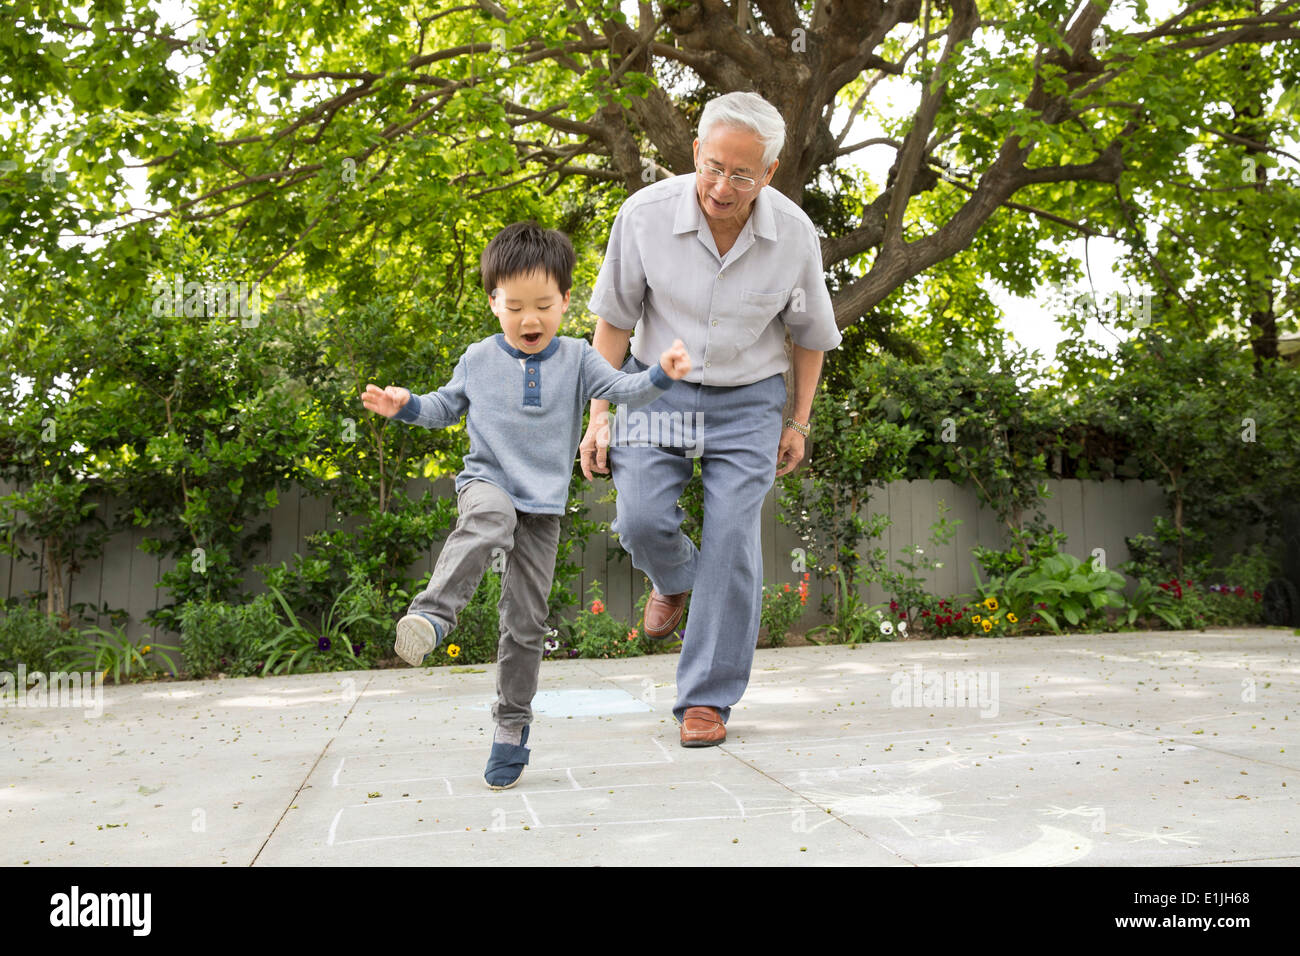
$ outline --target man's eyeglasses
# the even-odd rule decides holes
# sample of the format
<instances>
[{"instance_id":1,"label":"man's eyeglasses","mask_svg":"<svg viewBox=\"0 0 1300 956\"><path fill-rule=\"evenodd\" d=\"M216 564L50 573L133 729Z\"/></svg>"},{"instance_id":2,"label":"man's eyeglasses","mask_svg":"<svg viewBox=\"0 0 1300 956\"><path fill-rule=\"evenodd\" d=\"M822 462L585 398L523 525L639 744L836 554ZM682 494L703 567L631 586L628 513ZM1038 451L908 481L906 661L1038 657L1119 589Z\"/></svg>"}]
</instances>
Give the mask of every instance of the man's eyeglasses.
<instances>
[{"instance_id":1,"label":"man's eyeglasses","mask_svg":"<svg viewBox=\"0 0 1300 956\"><path fill-rule=\"evenodd\" d=\"M747 192L753 190L758 183L752 178L739 175L726 176L725 171L709 165L698 165L697 171L701 178L707 182L718 182L724 178L728 179L733 188L741 192Z\"/></svg>"}]
</instances>

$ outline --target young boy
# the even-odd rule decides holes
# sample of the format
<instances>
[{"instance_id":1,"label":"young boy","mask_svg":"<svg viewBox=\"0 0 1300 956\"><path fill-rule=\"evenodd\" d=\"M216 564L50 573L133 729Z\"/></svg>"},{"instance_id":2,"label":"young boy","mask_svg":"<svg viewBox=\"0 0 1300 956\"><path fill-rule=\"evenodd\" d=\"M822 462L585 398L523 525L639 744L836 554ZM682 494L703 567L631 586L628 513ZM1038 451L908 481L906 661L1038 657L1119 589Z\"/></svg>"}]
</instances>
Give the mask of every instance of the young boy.
<instances>
[{"instance_id":1,"label":"young boy","mask_svg":"<svg viewBox=\"0 0 1300 956\"><path fill-rule=\"evenodd\" d=\"M481 256L482 284L503 331L468 346L445 387L419 396L403 387L368 384L362 399L365 408L399 421L431 428L449 427L465 415L471 448L455 481L459 515L456 529L446 539L429 583L397 624L395 651L414 667L451 632L497 550L507 555L501 584L497 695L491 716L497 725L484 779L496 791L514 786L528 761L527 741L544 642L561 515L565 513L573 465L582 434L583 409L591 398L603 398L630 408L650 403L691 370L690 359L680 338L662 354L659 364L634 375L615 370L585 339L555 335L569 301L575 253L565 234L525 221L507 226L492 239Z\"/></svg>"}]
</instances>

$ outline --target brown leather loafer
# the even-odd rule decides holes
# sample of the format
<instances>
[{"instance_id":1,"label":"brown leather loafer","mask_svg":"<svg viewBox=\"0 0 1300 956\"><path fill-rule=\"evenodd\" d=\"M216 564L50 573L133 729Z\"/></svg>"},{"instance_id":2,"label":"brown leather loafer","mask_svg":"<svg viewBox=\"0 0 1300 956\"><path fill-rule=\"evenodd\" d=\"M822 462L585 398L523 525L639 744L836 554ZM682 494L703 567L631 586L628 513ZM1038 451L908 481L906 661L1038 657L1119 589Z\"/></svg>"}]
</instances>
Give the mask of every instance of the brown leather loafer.
<instances>
[{"instance_id":1,"label":"brown leather loafer","mask_svg":"<svg viewBox=\"0 0 1300 956\"><path fill-rule=\"evenodd\" d=\"M672 633L680 621L690 590L669 596L661 595L653 588L645 606L642 628L648 638L659 639Z\"/></svg>"},{"instance_id":2,"label":"brown leather loafer","mask_svg":"<svg viewBox=\"0 0 1300 956\"><path fill-rule=\"evenodd\" d=\"M717 709L706 706L688 707L684 713L680 733L681 745L685 747L704 747L718 745L726 740L726 728Z\"/></svg>"}]
</instances>

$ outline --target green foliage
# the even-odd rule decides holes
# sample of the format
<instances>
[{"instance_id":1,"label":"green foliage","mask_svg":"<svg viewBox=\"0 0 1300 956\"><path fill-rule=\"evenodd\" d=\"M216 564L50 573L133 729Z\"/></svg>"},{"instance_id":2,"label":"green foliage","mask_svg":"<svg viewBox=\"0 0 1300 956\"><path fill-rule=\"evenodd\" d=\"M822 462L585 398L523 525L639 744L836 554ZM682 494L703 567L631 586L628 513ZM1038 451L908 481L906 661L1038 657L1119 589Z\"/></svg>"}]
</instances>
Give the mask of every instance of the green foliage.
<instances>
[{"instance_id":1,"label":"green foliage","mask_svg":"<svg viewBox=\"0 0 1300 956\"><path fill-rule=\"evenodd\" d=\"M605 608L599 583L593 580L588 590L588 603L580 609L569 627L572 645L577 648L581 657L590 658L617 658L639 656L646 654L646 639L638 627L634 628L622 621L615 619Z\"/></svg>"},{"instance_id":2,"label":"green foliage","mask_svg":"<svg viewBox=\"0 0 1300 956\"><path fill-rule=\"evenodd\" d=\"M1246 592L1263 591L1268 582L1281 574L1281 563L1278 558L1267 552L1261 543L1255 542L1244 552L1235 553L1220 567L1211 567L1212 562L1207 561L1190 569L1193 577L1202 582L1226 584L1242 587Z\"/></svg>"},{"instance_id":3,"label":"green foliage","mask_svg":"<svg viewBox=\"0 0 1300 956\"><path fill-rule=\"evenodd\" d=\"M46 672L57 668L55 651L59 641L66 637L57 616L48 614L31 605L9 606L0 621L0 670L15 671L21 662L28 672L39 671Z\"/></svg>"},{"instance_id":4,"label":"green foliage","mask_svg":"<svg viewBox=\"0 0 1300 956\"><path fill-rule=\"evenodd\" d=\"M1141 621L1157 618L1173 629L1181 629L1185 626L1174 599L1168 592L1156 586L1143 577L1138 582L1134 595L1128 600L1124 615L1125 624L1131 627Z\"/></svg>"},{"instance_id":5,"label":"green foliage","mask_svg":"<svg viewBox=\"0 0 1300 956\"><path fill-rule=\"evenodd\" d=\"M357 528L319 531L306 537L307 554L296 554L290 562L281 562L278 566L257 565L267 584L283 594L296 615L321 616L353 579L360 577L370 582L387 597L381 615L396 620L409 602L411 593L422 588L424 581L408 576L405 571L427 553L433 542L446 534L456 518L454 501L445 497L435 498L428 490L417 502L401 490L390 495L388 511L379 511L371 498L360 502L361 513L354 512Z\"/></svg>"},{"instance_id":6,"label":"green foliage","mask_svg":"<svg viewBox=\"0 0 1300 956\"><path fill-rule=\"evenodd\" d=\"M445 637L443 643L426 658L426 664L443 663L473 664L493 662L496 658L501 635L499 605L501 593L501 575L490 568L484 575L469 602L461 611L454 627ZM455 657L450 656L449 649L454 644L458 650Z\"/></svg>"},{"instance_id":7,"label":"green foliage","mask_svg":"<svg viewBox=\"0 0 1300 956\"><path fill-rule=\"evenodd\" d=\"M281 625L271 594L260 594L247 603L237 605L209 601L189 602L180 609L181 649L190 676L201 678L223 673L233 677L253 676L262 672L264 660L258 653L261 643L281 630Z\"/></svg>"},{"instance_id":8,"label":"green foliage","mask_svg":"<svg viewBox=\"0 0 1300 956\"><path fill-rule=\"evenodd\" d=\"M1041 515L1036 515L1034 521L1027 525L1021 538L1021 544L1004 550L975 545L970 552L988 575L1003 578L1024 565L1036 565L1044 559L1058 553L1066 538L1065 534L1042 522ZM1027 545L1027 552L1022 552L1020 548Z\"/></svg>"},{"instance_id":9,"label":"green foliage","mask_svg":"<svg viewBox=\"0 0 1300 956\"><path fill-rule=\"evenodd\" d=\"M1135 579L1151 581L1166 580L1175 574L1172 561L1165 553L1165 540L1140 532L1124 538L1130 556L1129 560L1120 565L1119 570L1128 576Z\"/></svg>"},{"instance_id":10,"label":"green foliage","mask_svg":"<svg viewBox=\"0 0 1300 956\"><path fill-rule=\"evenodd\" d=\"M779 647L784 644L787 634L804 613L806 603L807 581L808 574L804 573L805 580L799 582L798 588L791 588L789 582L780 587L763 585L761 620L761 626L766 629L769 647Z\"/></svg>"},{"instance_id":11,"label":"green foliage","mask_svg":"<svg viewBox=\"0 0 1300 956\"><path fill-rule=\"evenodd\" d=\"M1148 333L1123 343L1118 350L1124 374L1096 382L1081 398L1078 416L1124 438L1146 473L1162 482L1172 517L1173 571L1181 579L1185 567L1208 560L1215 541L1257 524L1273 525L1280 506L1300 498L1300 430L1294 426L1294 410L1300 406L1300 379L1295 370L1277 362L1265 363L1257 372L1237 344L1223 339L1207 341L1173 340L1148 329ZM1092 477L1085 462L1079 477Z\"/></svg>"},{"instance_id":12,"label":"green foliage","mask_svg":"<svg viewBox=\"0 0 1300 956\"><path fill-rule=\"evenodd\" d=\"M838 585L836 591L837 599L834 606L833 618L830 623L817 626L805 632L805 637L810 643L819 644L827 642L813 638L813 634L822 634L832 643L856 644L864 641L891 640L894 632L892 623L886 629L884 613L886 605L882 604L872 605L860 597L857 590L847 579L843 569L837 569L835 573Z\"/></svg>"},{"instance_id":13,"label":"green foliage","mask_svg":"<svg viewBox=\"0 0 1300 956\"><path fill-rule=\"evenodd\" d=\"M1104 608L1125 606L1122 592L1125 582L1123 576L1116 572L1099 570L1090 563L1084 564L1070 554L1060 553L1043 559L1033 566L1024 566L1005 576L991 577L987 584L981 583L979 570L972 564L977 590L982 600L994 598L1000 607L991 619L995 627L1005 614L1013 614L1023 622L1035 614L1045 620L1055 633L1061 634L1060 618L1073 627L1108 627Z\"/></svg>"},{"instance_id":14,"label":"green foliage","mask_svg":"<svg viewBox=\"0 0 1300 956\"><path fill-rule=\"evenodd\" d=\"M409 481L451 473L466 447L464 428L418 430L362 413L357 397L368 380L429 390L445 382L464 346L496 329L474 277L477 254L502 224L530 216L570 231L579 253L574 302L585 301L614 212L649 157L680 174L690 170L684 151L643 128L642 100L666 91L689 129L717 85L681 63L663 74L662 46L629 54L618 3L518 6L504 22L471 5L423 15L386 3L229 5L173 29L147 3L17 3L0 8L0 112L11 118L0 138L0 477L23 486L0 513L0 539L26 561L44 550L47 607L66 615L61 581L96 550L102 529L145 529L145 550L177 564L163 576L167 597L149 623L177 631L183 605L232 600L270 532L263 516L295 484L361 525L322 533L301 556L267 575L298 620L327 616L355 567L384 597L367 614L392 618L414 587L405 570L449 524L449 508L403 500ZM1018 144L1025 168L1087 167L1112 140L1123 149L1123 176L1026 182L977 231L916 277L901 270L884 300L855 316L815 398L812 475L783 478L783 507L807 544L807 566L833 579L837 603L885 565L860 545L880 530L862 517L872 482L939 477L973 485L1006 525L1022 564L1044 558L1032 517L1050 453L1064 453L1068 475L1159 477L1169 494L1176 576L1198 566L1222 531L1269 521L1277 502L1298 498L1300 377L1274 363L1250 363L1241 348L1294 326L1294 229L1300 197L1274 152L1297 131L1292 48L1239 30L1210 50L1153 30L1144 5L1134 13L1143 30L1106 33L1108 52L1061 59L1063 4L995 4L980 12L993 43L959 43L950 57L904 61L908 42L891 33L878 48L912 85L944 81L925 167L898 170L916 193L891 222L912 242L953 224L983 170ZM1068 314L1056 382L1031 385L1024 356L1006 351L985 279L1019 295L1083 274L1067 247L1079 224L1129 242L1121 267L1155 298L1155 323L1110 357L1086 354L1083 309ZM879 224L864 214L887 186L820 151L789 185L831 247L858 250L826 261L828 286L838 293L874 265L900 261L853 241ZM158 314L150 282L174 275L187 281L260 280L267 310L256 325L226 316ZM711 19L670 3L658 40L711 51L742 81L750 67L708 41ZM573 550L590 531L578 515L566 522L549 604L553 614L572 602ZM608 131L612 114L639 148L586 158L589 125ZM840 70L845 84L828 94L847 106L867 91L871 71ZM698 542L701 484L697 472L684 493L685 532ZM145 202L129 195L123 164L148 172ZM775 48L747 80L761 88L785 50ZM125 514L97 515L100 495L129 501ZM203 27L212 41L188 49L183 73L173 58ZM496 607L475 639L496 648ZM883 117L888 136L904 136L908 118ZM954 13L940 3L930 29L942 33ZM973 171L939 180L938 169L964 164ZM1048 97L1047 108L1024 107L1032 90ZM1246 418L1258 427L1253 443L1239 439ZM575 308L568 333L591 321Z\"/></svg>"},{"instance_id":15,"label":"green foliage","mask_svg":"<svg viewBox=\"0 0 1300 956\"><path fill-rule=\"evenodd\" d=\"M65 571L70 565L98 557L110 533L102 519L93 514L99 503L85 498L90 488L87 484L66 482L56 471L49 479L38 480L26 492L16 492L0 498L0 552L28 562L36 569L47 571L54 583L47 604L50 610L68 621L68 607L62 583ZM19 538L36 542L42 547L29 552L21 547Z\"/></svg>"},{"instance_id":16,"label":"green foliage","mask_svg":"<svg viewBox=\"0 0 1300 956\"><path fill-rule=\"evenodd\" d=\"M177 669L167 651L179 651L178 646L150 643L148 634L138 642L128 639L121 627L110 630L94 627L81 632L79 641L55 648L55 654L65 655L59 660L64 669L102 672L106 677L111 672L114 684L127 680L148 679L158 676L157 664L146 656L152 652L163 658L171 675L176 677Z\"/></svg>"},{"instance_id":17,"label":"green foliage","mask_svg":"<svg viewBox=\"0 0 1300 956\"><path fill-rule=\"evenodd\" d=\"M896 629L898 620L905 620L908 631L913 628L921 610L935 608L934 601L925 587L929 572L941 568L944 564L935 561L917 545L900 549L904 557L895 562L902 571L886 570L881 573L881 582L886 592L895 598L890 607ZM937 550L951 541L962 521L950 521L944 516L951 510L941 498L938 503L939 516L931 526L932 531L930 541L933 549Z\"/></svg>"},{"instance_id":18,"label":"green foliage","mask_svg":"<svg viewBox=\"0 0 1300 956\"><path fill-rule=\"evenodd\" d=\"M361 669L364 665L358 656L360 631L364 627L382 628L385 623L372 614L381 604L381 597L375 587L355 573L352 580L337 596L334 602L316 627L299 619L282 593L274 587L270 589L284 613L287 622L277 634L262 641L255 653L264 659L262 675Z\"/></svg>"},{"instance_id":19,"label":"green foliage","mask_svg":"<svg viewBox=\"0 0 1300 956\"><path fill-rule=\"evenodd\" d=\"M881 485L902 477L906 454L921 436L920 432L860 414L859 392L853 387L842 397L831 398L819 390L811 419L813 456L811 487L806 487L804 477L797 471L780 479L779 520L794 530L805 546L804 564L820 577L834 581L835 568L846 568L845 585L855 586L860 569L878 564L878 555L865 561L857 549L863 538L876 538L889 520L880 514L861 516L870 501L869 485Z\"/></svg>"}]
</instances>

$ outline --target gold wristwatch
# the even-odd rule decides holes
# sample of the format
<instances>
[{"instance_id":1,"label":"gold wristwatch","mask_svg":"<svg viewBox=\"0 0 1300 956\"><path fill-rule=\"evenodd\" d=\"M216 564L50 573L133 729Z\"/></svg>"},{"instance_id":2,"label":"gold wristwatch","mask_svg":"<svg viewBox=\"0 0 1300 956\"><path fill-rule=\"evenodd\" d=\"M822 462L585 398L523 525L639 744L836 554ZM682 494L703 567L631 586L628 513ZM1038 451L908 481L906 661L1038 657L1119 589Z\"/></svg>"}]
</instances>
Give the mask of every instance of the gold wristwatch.
<instances>
[{"instance_id":1,"label":"gold wristwatch","mask_svg":"<svg viewBox=\"0 0 1300 956\"><path fill-rule=\"evenodd\" d=\"M797 422L792 418L785 419L785 427L791 428L806 438L810 436L810 424Z\"/></svg>"}]
</instances>

